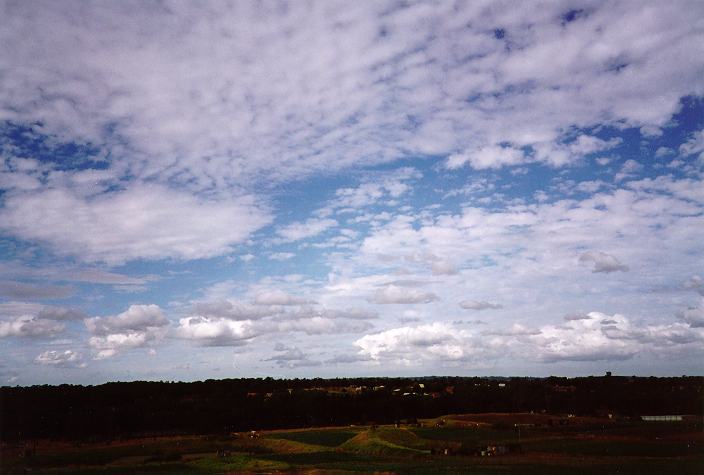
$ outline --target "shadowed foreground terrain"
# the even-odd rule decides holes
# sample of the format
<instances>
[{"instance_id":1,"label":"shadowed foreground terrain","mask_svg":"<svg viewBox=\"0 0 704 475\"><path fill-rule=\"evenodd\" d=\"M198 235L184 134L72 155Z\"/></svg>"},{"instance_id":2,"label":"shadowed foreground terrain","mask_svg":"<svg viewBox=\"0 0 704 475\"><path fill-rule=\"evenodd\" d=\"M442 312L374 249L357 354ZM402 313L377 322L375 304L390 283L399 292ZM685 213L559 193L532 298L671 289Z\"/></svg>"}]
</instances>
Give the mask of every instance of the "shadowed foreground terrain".
<instances>
[{"instance_id":1,"label":"shadowed foreground terrain","mask_svg":"<svg viewBox=\"0 0 704 475\"><path fill-rule=\"evenodd\" d=\"M89 443L40 441L33 443L5 443L2 449L2 473L65 473L88 474L117 473L274 473L286 471L301 473L345 473L349 472L418 473L671 473L690 474L701 473L704 468L704 440L701 418L689 415L676 422L648 422L628 419L521 413L517 414L478 414L450 415L434 419L424 419L408 424L358 426L234 433L230 435L153 437Z\"/></svg>"},{"instance_id":2,"label":"shadowed foreground terrain","mask_svg":"<svg viewBox=\"0 0 704 475\"><path fill-rule=\"evenodd\" d=\"M278 473L338 473L357 472L400 473L704 473L704 434L702 424L702 377L663 378L607 377L585 378L461 378L457 377L284 380L227 380L190 383L113 383L93 387L71 386L0 387L0 473Z\"/></svg>"}]
</instances>

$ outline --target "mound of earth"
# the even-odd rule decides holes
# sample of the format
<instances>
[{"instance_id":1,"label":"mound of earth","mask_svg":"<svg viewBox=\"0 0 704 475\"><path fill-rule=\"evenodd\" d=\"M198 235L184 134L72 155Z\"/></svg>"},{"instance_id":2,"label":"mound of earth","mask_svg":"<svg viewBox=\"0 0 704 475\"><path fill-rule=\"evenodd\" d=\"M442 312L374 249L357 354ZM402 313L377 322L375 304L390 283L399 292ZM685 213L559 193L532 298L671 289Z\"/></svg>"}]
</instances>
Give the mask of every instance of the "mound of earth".
<instances>
[{"instance_id":1,"label":"mound of earth","mask_svg":"<svg viewBox=\"0 0 704 475\"><path fill-rule=\"evenodd\" d=\"M372 455L403 455L427 453L426 447L426 443L414 433L406 429L402 429L381 428L379 429L371 429L360 433L340 446L341 449L350 452Z\"/></svg>"}]
</instances>

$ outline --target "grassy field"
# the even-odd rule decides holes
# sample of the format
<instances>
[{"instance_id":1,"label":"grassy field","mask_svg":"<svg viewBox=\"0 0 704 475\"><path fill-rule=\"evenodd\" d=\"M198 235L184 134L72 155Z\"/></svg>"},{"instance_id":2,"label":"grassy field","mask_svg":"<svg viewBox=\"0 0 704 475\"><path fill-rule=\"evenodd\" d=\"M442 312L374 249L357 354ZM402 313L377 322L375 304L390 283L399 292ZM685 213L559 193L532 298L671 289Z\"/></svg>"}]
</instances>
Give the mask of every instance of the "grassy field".
<instances>
[{"instance_id":1,"label":"grassy field","mask_svg":"<svg viewBox=\"0 0 704 475\"><path fill-rule=\"evenodd\" d=\"M306 444L310 444L328 447L336 447L357 435L357 432L347 430L331 429L329 430L303 430L284 432L273 433L269 437L289 440Z\"/></svg>"},{"instance_id":2,"label":"grassy field","mask_svg":"<svg viewBox=\"0 0 704 475\"><path fill-rule=\"evenodd\" d=\"M0 473L102 474L119 473L143 474L154 473L199 474L236 473L373 473L469 473L490 474L507 473L546 474L570 472L580 474L617 473L622 474L657 473L704 474L704 437L701 420L691 419L681 423L647 423L636 421L591 418L585 419L526 414L480 414L476 415L451 415L436 419L421 421L421 426L344 427L263 432L252 438L247 434L212 437L172 437L136 439L104 443L76 444L37 440L29 444L3 445L0 454ZM513 444L511 453L482 457L477 451L483 446Z\"/></svg>"}]
</instances>

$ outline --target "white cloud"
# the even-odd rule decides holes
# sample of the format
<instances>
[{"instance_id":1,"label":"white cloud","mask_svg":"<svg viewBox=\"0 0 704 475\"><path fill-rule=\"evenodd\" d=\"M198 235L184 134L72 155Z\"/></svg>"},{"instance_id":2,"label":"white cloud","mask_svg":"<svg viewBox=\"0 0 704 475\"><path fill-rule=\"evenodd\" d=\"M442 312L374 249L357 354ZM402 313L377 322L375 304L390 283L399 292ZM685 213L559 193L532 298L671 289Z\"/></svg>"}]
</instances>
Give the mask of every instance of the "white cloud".
<instances>
[{"instance_id":1,"label":"white cloud","mask_svg":"<svg viewBox=\"0 0 704 475\"><path fill-rule=\"evenodd\" d=\"M480 143L510 143L517 147L545 144L556 150L563 132L604 122L631 125L650 131L665 125L685 95L701 93L701 66L688 58L701 56L700 33L694 19L701 15L701 5L653 2L635 11L624 3L595 4L580 20L561 25L565 4L547 3L538 14L530 2L506 8L487 8L481 4L403 5L380 3L355 5L323 3L291 5L282 10L256 4L179 6L68 3L43 5L41 9L19 2L6 9L2 32L8 54L1 58L0 69L15 72L5 88L0 118L20 123L41 122L40 130L68 139L79 138L108 147L113 164L139 177L176 182L202 190L250 181L255 176L279 181L320 171L388 161L405 156L433 154L447 156ZM491 29L500 26L507 32L506 38L494 38ZM516 161L519 154L500 153L499 161ZM482 167L496 166L494 161L479 162ZM547 156L547 160L560 163L564 158ZM67 62L64 51L73 52Z\"/></svg>"},{"instance_id":2,"label":"white cloud","mask_svg":"<svg viewBox=\"0 0 704 475\"><path fill-rule=\"evenodd\" d=\"M358 211L365 207L381 203L387 204L412 190L412 183L423 176L419 171L410 167L403 167L390 172L376 173L370 177L365 177L359 186L336 189L335 198L321 211L328 212L336 211L341 212Z\"/></svg>"},{"instance_id":3,"label":"white cloud","mask_svg":"<svg viewBox=\"0 0 704 475\"><path fill-rule=\"evenodd\" d=\"M59 297L72 281L143 289L155 279L81 267L81 262L102 262L111 266L142 260L166 260L147 267L190 273L191 289L203 286L206 271L232 279L208 290L204 302L190 303L191 294L163 295L183 318L175 334L205 345L266 344L290 331L298 345L321 341L337 349L348 337L337 332L367 332L372 322L382 330L402 319L429 322L463 317L457 303L469 296L482 296L470 308L502 304L513 311L498 313L479 336L448 326L435 332L454 332L450 346L437 345L437 355L471 355L496 343L522 356L535 354L543 329L554 336L542 361L595 361L602 357L625 357L644 348L642 341L688 348L696 342L697 309L689 309L674 326L662 321L689 304L679 283L697 271L695 257L704 253L704 188L695 163L701 152L702 130L685 137L679 147L671 139L691 129L683 97L702 94L703 65L690 58L704 56L702 34L695 20L703 6L651 1L634 9L623 3L593 4L574 21L562 24L565 3L493 5L478 3L296 3L280 9L266 4L86 4L69 0L60 5L12 3L0 25L1 70L12 71L0 94L0 233L19 244L13 252L33 270L0 263L1 293L13 298ZM99 357L158 341L168 330L163 320L95 319L90 342ZM1 317L0 335L53 336L74 325L58 315L41 317L38 309ZM586 327L545 324L552 316L590 308L595 301L611 314L630 312L658 325L632 322ZM663 133L663 140L642 139L640 155L646 158L661 143L672 147L654 155L677 154L677 168L668 170L665 162L643 167L619 153L636 150L638 129L645 138ZM297 252L296 269L306 278L246 285L267 273L290 272ZM80 284L74 288L88 300L115 290ZM557 341L571 335L563 326L593 338L572 346ZM219 256L230 259L184 266L179 261ZM400 344L389 355L404 361L415 357ZM381 164L420 161L418 169ZM428 303L434 305L376 306L367 303ZM16 123L29 146L11 137ZM364 307L384 310L378 321ZM300 218L308 205L314 207L310 219ZM604 273L627 270L633 271L604 279ZM420 352L423 361L435 361L431 352ZM639 179L665 170L673 175ZM299 204L289 201L313 189ZM522 322L504 321L515 311ZM621 131L630 142L619 148ZM584 168L549 169L577 164ZM270 244L296 243L277 249Z\"/></svg>"},{"instance_id":4,"label":"white cloud","mask_svg":"<svg viewBox=\"0 0 704 475\"><path fill-rule=\"evenodd\" d=\"M649 126L645 126L641 127L640 131L643 136L649 138L659 137L663 135L663 131L662 128L656 126L648 125Z\"/></svg>"},{"instance_id":5,"label":"white cloud","mask_svg":"<svg viewBox=\"0 0 704 475\"><path fill-rule=\"evenodd\" d=\"M246 197L221 201L197 198L189 194L154 185L134 185L127 189L93 197L82 197L68 190L54 189L26 195L11 195L6 199L4 208L0 212L0 225L4 230L22 238L46 244L57 253L72 256L84 261L116 264L135 259L161 259L171 257L179 259L193 259L211 257L228 253L251 233L269 222L268 215L255 206L251 198Z\"/></svg>"},{"instance_id":6,"label":"white cloud","mask_svg":"<svg viewBox=\"0 0 704 475\"><path fill-rule=\"evenodd\" d=\"M247 344L245 343L259 334L254 328L252 321L248 320L242 321L234 321L230 319L213 317L192 316L180 319L177 331L177 335L185 339L196 341L206 346L237 346Z\"/></svg>"},{"instance_id":7,"label":"white cloud","mask_svg":"<svg viewBox=\"0 0 704 475\"><path fill-rule=\"evenodd\" d=\"M704 301L697 307L691 307L686 309L679 312L678 316L690 326L696 328L704 328Z\"/></svg>"},{"instance_id":8,"label":"white cloud","mask_svg":"<svg viewBox=\"0 0 704 475\"><path fill-rule=\"evenodd\" d=\"M286 293L278 289L270 289L268 290L260 291L255 297L254 303L258 305L282 305L286 306L293 305L301 305L314 303L304 298Z\"/></svg>"},{"instance_id":9,"label":"white cloud","mask_svg":"<svg viewBox=\"0 0 704 475\"><path fill-rule=\"evenodd\" d=\"M618 182L627 178L633 177L643 170L643 165L636 161L629 158L623 165L621 169L614 177L614 181Z\"/></svg>"},{"instance_id":10,"label":"white cloud","mask_svg":"<svg viewBox=\"0 0 704 475\"><path fill-rule=\"evenodd\" d=\"M453 154L448 157L447 166L450 169L456 169L461 167L468 162L472 168L479 170L491 168L499 168L505 166L517 165L524 161L525 155L523 151L509 146L491 145L479 149L475 151L468 151L458 154Z\"/></svg>"},{"instance_id":11,"label":"white cloud","mask_svg":"<svg viewBox=\"0 0 704 475\"><path fill-rule=\"evenodd\" d=\"M580 255L579 262L583 264L592 264L592 272L599 273L608 273L618 271L622 271L624 272L629 270L628 266L621 263L615 256L599 251L586 251Z\"/></svg>"},{"instance_id":12,"label":"white cloud","mask_svg":"<svg viewBox=\"0 0 704 475\"><path fill-rule=\"evenodd\" d=\"M459 303L460 307L464 309L473 310L498 309L504 308L500 304L483 301L471 300L466 300Z\"/></svg>"},{"instance_id":13,"label":"white cloud","mask_svg":"<svg viewBox=\"0 0 704 475\"><path fill-rule=\"evenodd\" d=\"M76 309L21 302L0 303L0 338L13 336L18 337L46 338L55 336L65 331L65 321L80 320L86 316Z\"/></svg>"},{"instance_id":14,"label":"white cloud","mask_svg":"<svg viewBox=\"0 0 704 475\"><path fill-rule=\"evenodd\" d=\"M680 348L684 351L702 351L704 340L704 334L679 323L660 325L636 325L624 316L619 314L609 315L598 312L589 312L586 318L568 321L566 325L541 327L539 335L530 337L531 344L535 345L536 354L542 360L547 362L566 361L594 361L628 359L644 350L666 352L670 350Z\"/></svg>"},{"instance_id":15,"label":"white cloud","mask_svg":"<svg viewBox=\"0 0 704 475\"><path fill-rule=\"evenodd\" d=\"M294 242L316 236L324 232L329 229L338 225L337 221L332 219L324 219L312 218L304 222L293 223L283 227L278 230L277 233L280 238L280 242Z\"/></svg>"},{"instance_id":16,"label":"white cloud","mask_svg":"<svg viewBox=\"0 0 704 475\"><path fill-rule=\"evenodd\" d=\"M655 158L661 158L669 156L674 154L674 151L670 148L661 146L657 149L655 154Z\"/></svg>"},{"instance_id":17,"label":"white cloud","mask_svg":"<svg viewBox=\"0 0 704 475\"><path fill-rule=\"evenodd\" d=\"M561 325L545 325L539 328L529 328L516 323L508 327L484 331L479 335L446 323L439 322L412 327L402 327L364 336L354 342L362 355L377 361L400 362L407 364L415 364L430 361L440 365L444 362L473 360L480 356L484 361L506 357L519 358L536 362L553 363L564 361L588 362L597 361L609 361L629 359L646 350L664 355L675 353L704 352L704 333L680 323L656 325L636 325L623 315L609 315L598 312L590 312L582 318L569 320Z\"/></svg>"},{"instance_id":18,"label":"white cloud","mask_svg":"<svg viewBox=\"0 0 704 475\"><path fill-rule=\"evenodd\" d=\"M9 321L0 321L0 338L13 336L16 337L49 337L54 336L64 331L65 325L59 322L51 320L38 318L28 315L24 315L15 318Z\"/></svg>"},{"instance_id":19,"label":"white cloud","mask_svg":"<svg viewBox=\"0 0 704 475\"><path fill-rule=\"evenodd\" d=\"M618 338L617 333L628 330L630 325L627 319L620 315L609 316L596 312L590 312L587 319L568 320L566 325L541 327L539 334L531 336L530 340L538 358L546 362L569 361L592 361L628 359L634 356L640 348L629 338ZM604 320L613 323L604 324Z\"/></svg>"},{"instance_id":20,"label":"white cloud","mask_svg":"<svg viewBox=\"0 0 704 475\"><path fill-rule=\"evenodd\" d=\"M292 258L296 255L295 253L287 252L276 252L268 255L269 260L283 261L288 260Z\"/></svg>"},{"instance_id":21,"label":"white cloud","mask_svg":"<svg viewBox=\"0 0 704 475\"><path fill-rule=\"evenodd\" d=\"M461 360L472 356L477 350L466 343L467 333L442 323L436 323L414 327L402 327L364 336L353 343L360 349L360 353L374 360L399 360L403 361L438 360Z\"/></svg>"},{"instance_id":22,"label":"white cloud","mask_svg":"<svg viewBox=\"0 0 704 475\"><path fill-rule=\"evenodd\" d=\"M704 153L704 129L691 134L693 135L683 144L679 148L679 153L685 156L693 155L699 153Z\"/></svg>"},{"instance_id":23,"label":"white cloud","mask_svg":"<svg viewBox=\"0 0 704 475\"><path fill-rule=\"evenodd\" d=\"M388 285L379 289L368 299L370 303L383 304L409 304L430 303L439 299L437 295L431 292L424 291L421 289L405 287L394 285Z\"/></svg>"},{"instance_id":24,"label":"white cloud","mask_svg":"<svg viewBox=\"0 0 704 475\"><path fill-rule=\"evenodd\" d=\"M343 333L359 333L371 329L372 325L365 321L333 318L304 313L296 314L283 313L276 318L257 321L248 320L236 321L224 318L196 316L192 316L180 319L176 334L180 337L207 346L239 346L248 344L257 337L298 332L308 335L335 335Z\"/></svg>"},{"instance_id":25,"label":"white cloud","mask_svg":"<svg viewBox=\"0 0 704 475\"><path fill-rule=\"evenodd\" d=\"M82 368L86 366L80 354L71 350L59 351L47 350L36 357L35 362L39 364L57 367L67 367Z\"/></svg>"},{"instance_id":26,"label":"white cloud","mask_svg":"<svg viewBox=\"0 0 704 475\"><path fill-rule=\"evenodd\" d=\"M453 275L458 273L458 270L454 263L447 261L439 261L431 263L431 270L434 275Z\"/></svg>"},{"instance_id":27,"label":"white cloud","mask_svg":"<svg viewBox=\"0 0 704 475\"><path fill-rule=\"evenodd\" d=\"M164 337L169 322L159 307L158 305L131 305L126 311L115 316L89 318L84 320L85 325L90 334L89 345L96 350L95 359L102 359L112 357L122 350L132 348L141 347L160 340Z\"/></svg>"}]
</instances>

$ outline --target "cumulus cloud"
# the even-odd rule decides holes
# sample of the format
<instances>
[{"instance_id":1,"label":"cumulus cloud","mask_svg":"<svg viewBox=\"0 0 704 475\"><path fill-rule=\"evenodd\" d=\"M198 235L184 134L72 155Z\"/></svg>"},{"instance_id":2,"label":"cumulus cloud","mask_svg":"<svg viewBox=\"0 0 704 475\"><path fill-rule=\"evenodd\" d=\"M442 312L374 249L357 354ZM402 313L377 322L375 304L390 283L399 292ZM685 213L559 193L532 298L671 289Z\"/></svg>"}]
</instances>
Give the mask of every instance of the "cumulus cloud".
<instances>
[{"instance_id":1,"label":"cumulus cloud","mask_svg":"<svg viewBox=\"0 0 704 475\"><path fill-rule=\"evenodd\" d=\"M581 318L569 320L561 325L545 325L532 329L517 322L506 328L496 328L476 334L449 324L440 322L412 327L406 326L364 336L355 341L361 355L377 361L393 361L406 363L464 361L480 356L484 360L509 356L544 363L555 363L565 361L581 362L626 360L645 350L667 354L673 351L683 353L694 351L700 353L704 351L704 333L685 324L677 323L655 325L637 324L620 314L609 315L598 312L591 312Z\"/></svg>"},{"instance_id":2,"label":"cumulus cloud","mask_svg":"<svg viewBox=\"0 0 704 475\"><path fill-rule=\"evenodd\" d=\"M644 169L643 165L636 161L631 159L625 161L621 168L621 170L614 176L614 180L617 182L634 176L638 173Z\"/></svg>"},{"instance_id":3,"label":"cumulus cloud","mask_svg":"<svg viewBox=\"0 0 704 475\"><path fill-rule=\"evenodd\" d=\"M179 319L179 325L176 331L177 335L185 339L196 341L205 346L238 346L243 345L259 334L250 320L239 321L235 321L225 318L194 316Z\"/></svg>"},{"instance_id":4,"label":"cumulus cloud","mask_svg":"<svg viewBox=\"0 0 704 475\"><path fill-rule=\"evenodd\" d=\"M460 307L464 309L471 310L499 309L503 308L503 306L499 304L484 301L470 300L466 300L459 303Z\"/></svg>"},{"instance_id":5,"label":"cumulus cloud","mask_svg":"<svg viewBox=\"0 0 704 475\"><path fill-rule=\"evenodd\" d=\"M683 144L679 147L679 151L683 156L687 156L704 153L704 129L692 134L688 141Z\"/></svg>"},{"instance_id":6,"label":"cumulus cloud","mask_svg":"<svg viewBox=\"0 0 704 475\"><path fill-rule=\"evenodd\" d=\"M36 357L34 362L43 365L58 367L77 368L83 368L87 366L80 354L72 350L59 351L51 350L47 350Z\"/></svg>"},{"instance_id":7,"label":"cumulus cloud","mask_svg":"<svg viewBox=\"0 0 704 475\"><path fill-rule=\"evenodd\" d=\"M417 304L421 303L426 304L440 299L436 294L416 288L412 288L393 285L388 285L377 290L373 295L368 298L369 302L379 304Z\"/></svg>"},{"instance_id":8,"label":"cumulus cloud","mask_svg":"<svg viewBox=\"0 0 704 475\"><path fill-rule=\"evenodd\" d=\"M95 359L102 359L114 356L123 349L142 347L163 338L169 322L158 305L131 305L126 311L114 316L89 318L84 320L85 325L90 334L89 345L96 350Z\"/></svg>"},{"instance_id":9,"label":"cumulus cloud","mask_svg":"<svg viewBox=\"0 0 704 475\"><path fill-rule=\"evenodd\" d=\"M386 359L411 361L426 360L461 360L472 356L476 350L466 343L467 333L444 323L436 323L412 327L402 327L364 336L353 343L359 348L361 354L375 360Z\"/></svg>"},{"instance_id":10,"label":"cumulus cloud","mask_svg":"<svg viewBox=\"0 0 704 475\"><path fill-rule=\"evenodd\" d=\"M308 335L318 335L327 334L334 335L344 333L359 333L371 329L372 325L365 321L346 320L314 315L284 313L273 319L268 319L261 321L234 321L222 318L195 316L180 319L176 334L182 338L190 340L206 346L239 346L247 344L256 337L265 335L288 334L294 332L299 332Z\"/></svg>"},{"instance_id":11,"label":"cumulus cloud","mask_svg":"<svg viewBox=\"0 0 704 475\"><path fill-rule=\"evenodd\" d=\"M309 301L281 292L267 291L259 302L253 305L229 302L231 301L197 303L190 310L190 315L179 320L175 333L178 337L206 346L239 346L248 344L260 336L272 336L296 332L308 335L359 333L370 330L373 325L367 321L377 318L377 313L368 310L356 308L329 308L313 304Z\"/></svg>"},{"instance_id":12,"label":"cumulus cloud","mask_svg":"<svg viewBox=\"0 0 704 475\"><path fill-rule=\"evenodd\" d=\"M607 316L598 312L591 312L586 319L569 320L566 325L541 327L540 334L531 336L531 342L535 347L536 355L542 360L547 362L568 361L585 361L618 360L631 359L639 349L638 345L622 333L630 328L630 324L626 318L620 315Z\"/></svg>"},{"instance_id":13,"label":"cumulus cloud","mask_svg":"<svg viewBox=\"0 0 704 475\"><path fill-rule=\"evenodd\" d=\"M699 328L704 328L704 301L697 307L691 307L681 311L678 315L685 322L692 327Z\"/></svg>"},{"instance_id":14,"label":"cumulus cloud","mask_svg":"<svg viewBox=\"0 0 704 475\"><path fill-rule=\"evenodd\" d=\"M13 336L18 337L46 338L55 336L65 330L65 321L82 319L86 315L79 311L69 308L19 302L8 302L0 304L0 338Z\"/></svg>"},{"instance_id":15,"label":"cumulus cloud","mask_svg":"<svg viewBox=\"0 0 704 475\"><path fill-rule=\"evenodd\" d=\"M629 359L639 352L646 351L666 351L679 348L685 351L696 351L701 352L704 347L704 334L681 323L653 325L637 324L621 314L608 315L598 312L589 312L587 318L569 321L566 325L541 327L539 335L530 337L532 344L536 345L535 350L540 359L547 362L566 361L593 361Z\"/></svg>"},{"instance_id":16,"label":"cumulus cloud","mask_svg":"<svg viewBox=\"0 0 704 475\"><path fill-rule=\"evenodd\" d=\"M672 117L702 92L703 65L690 58L704 56L700 29L694 20L702 5L646 1L638 10L621 3L594 4L572 20L564 21L565 3L493 5L478 3L299 3L280 9L264 4L161 5L89 4L70 2L7 6L0 32L0 70L13 71L0 96L0 233L19 242L18 251L39 270L41 260L67 257L43 275L0 270L7 279L36 287L4 287L6 297L29 299L61 294L65 282L91 282L140 289L152 280L79 266L92 261L114 266L137 260L179 261L228 255L233 280L264 273L306 248L299 272L309 274L304 290L268 299L246 303L226 299L232 291L188 308L175 334L202 344L242 344L292 331L309 335L370 331L371 321L383 329L402 318L456 318L458 295L511 296L511 306L537 325L572 308L583 308L597 296L607 309L632 304L633 312L653 321L677 311L659 298L644 302L642 289L675 288L704 252L704 189L693 163L702 153L700 125ZM599 353L623 358L643 348L643 342L695 346L697 315L682 315L677 325L645 326L609 317L569 319L544 330L554 334L543 361L592 360L586 343L572 347L555 343L573 326L592 336ZM455 334L453 342L465 355L494 341L522 355L540 354L541 334L493 321L485 335ZM169 325L126 328L108 319L94 324L91 340L100 357L159 340ZM5 336L57 335L67 323L60 317L39 317L38 310L0 318ZM297 213L314 202L305 200L272 227L274 206L288 207L286 192L320 185L312 200L335 195L307 221ZM435 301L432 314L402 316L406 307L385 306L381 322L344 309L365 298L372 303L425 303ZM640 169L629 152L638 148L640 130L642 156L678 154L678 169L666 170L661 162ZM425 159L421 166L394 170L384 163ZM626 270L626 263L635 269L615 282L602 274ZM297 301L296 295L312 296L327 307ZM203 276L201 264L188 267L196 282ZM307 258L327 259L330 279L323 278L324 266ZM413 359L400 345L390 356ZM574 273L576 260L595 272ZM433 205L430 190L449 198ZM410 287L401 281L424 281L428 287ZM303 180L323 172L324 183ZM577 163L584 169L548 170ZM509 183L500 167L513 167ZM478 169L467 182L466 166ZM624 345L610 348L604 337ZM652 152L660 143L674 148ZM654 178L659 169L674 175ZM268 246L294 242L282 250ZM265 258L245 265L255 255Z\"/></svg>"},{"instance_id":17,"label":"cumulus cloud","mask_svg":"<svg viewBox=\"0 0 704 475\"><path fill-rule=\"evenodd\" d=\"M20 337L52 337L64 331L65 325L59 322L33 317L34 316L24 315L9 321L0 321L0 338L9 336Z\"/></svg>"},{"instance_id":18,"label":"cumulus cloud","mask_svg":"<svg viewBox=\"0 0 704 475\"><path fill-rule=\"evenodd\" d=\"M599 273L608 273L617 271L621 271L625 272L629 270L628 266L621 263L615 256L599 251L586 251L579 256L579 263L587 265L592 265L592 272Z\"/></svg>"},{"instance_id":19,"label":"cumulus cloud","mask_svg":"<svg viewBox=\"0 0 704 475\"><path fill-rule=\"evenodd\" d=\"M103 262L117 264L136 259L161 259L165 258L190 259L205 258L226 254L253 232L270 221L268 214L255 206L253 200L247 197L225 200L203 199L159 185L133 185L127 189L90 197L77 196L72 190L50 189L28 195L22 194L9 196L0 212L0 228L20 238L45 244L58 253L72 256L87 262ZM75 232L78 226L82 232Z\"/></svg>"},{"instance_id":20,"label":"cumulus cloud","mask_svg":"<svg viewBox=\"0 0 704 475\"><path fill-rule=\"evenodd\" d=\"M674 152L671 148L665 147L660 147L656 150L655 154L655 158L663 158L671 155L675 153Z\"/></svg>"},{"instance_id":21,"label":"cumulus cloud","mask_svg":"<svg viewBox=\"0 0 704 475\"><path fill-rule=\"evenodd\" d=\"M311 360L309 356L296 347L288 347L285 345L277 344L274 350L278 352L273 356L262 361L270 361L275 362L280 368L291 368L320 366L322 363L319 361Z\"/></svg>"}]
</instances>

